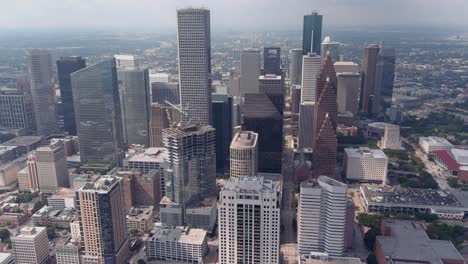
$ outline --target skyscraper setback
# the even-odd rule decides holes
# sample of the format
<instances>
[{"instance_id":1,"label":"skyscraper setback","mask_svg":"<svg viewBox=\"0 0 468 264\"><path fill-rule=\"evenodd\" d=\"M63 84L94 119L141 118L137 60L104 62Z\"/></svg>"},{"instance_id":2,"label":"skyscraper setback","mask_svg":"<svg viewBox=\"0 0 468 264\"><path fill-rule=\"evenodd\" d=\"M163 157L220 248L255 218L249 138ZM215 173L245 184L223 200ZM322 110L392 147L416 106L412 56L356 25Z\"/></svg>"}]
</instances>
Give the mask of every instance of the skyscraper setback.
<instances>
[{"instance_id":1,"label":"skyscraper setback","mask_svg":"<svg viewBox=\"0 0 468 264\"><path fill-rule=\"evenodd\" d=\"M78 56L73 56L69 57L61 57L57 62L57 69L59 86L64 116L64 131L71 135L77 135L76 121L75 114L73 95L71 83L71 73L75 72L86 67L86 60Z\"/></svg>"},{"instance_id":2,"label":"skyscraper setback","mask_svg":"<svg viewBox=\"0 0 468 264\"><path fill-rule=\"evenodd\" d=\"M190 121L195 124L204 124L208 125L212 123L211 96L211 84L212 80L211 73L211 51L210 28L210 11L206 9L185 8L177 10L178 31L178 55L179 67L180 99L182 108L187 110L187 115L182 116L185 122Z\"/></svg>"},{"instance_id":3,"label":"skyscraper setback","mask_svg":"<svg viewBox=\"0 0 468 264\"><path fill-rule=\"evenodd\" d=\"M303 55L313 52L320 55L321 51L322 19L322 15L320 15L316 12L314 12L310 15L305 15L303 23L303 45L302 49Z\"/></svg>"},{"instance_id":4,"label":"skyscraper setback","mask_svg":"<svg viewBox=\"0 0 468 264\"><path fill-rule=\"evenodd\" d=\"M31 49L28 54L28 64L30 76L31 96L32 94L33 107L36 121L37 133L40 135L50 135L57 131L58 128L56 114L56 109L54 99L54 94L53 75L51 54L48 50L40 49Z\"/></svg>"},{"instance_id":5,"label":"skyscraper setback","mask_svg":"<svg viewBox=\"0 0 468 264\"><path fill-rule=\"evenodd\" d=\"M87 67L72 74L71 77L79 142L79 146L82 163L121 164L124 154L124 148L122 130L122 121L115 63L115 59L110 59Z\"/></svg>"}]
</instances>

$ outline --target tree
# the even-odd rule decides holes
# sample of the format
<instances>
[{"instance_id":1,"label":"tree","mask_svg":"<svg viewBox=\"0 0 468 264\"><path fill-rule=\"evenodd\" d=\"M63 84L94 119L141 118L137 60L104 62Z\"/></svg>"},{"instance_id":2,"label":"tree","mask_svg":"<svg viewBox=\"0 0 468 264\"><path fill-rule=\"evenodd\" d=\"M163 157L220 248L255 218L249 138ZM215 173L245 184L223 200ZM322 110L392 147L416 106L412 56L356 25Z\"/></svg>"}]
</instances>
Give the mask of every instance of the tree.
<instances>
[{"instance_id":1,"label":"tree","mask_svg":"<svg viewBox=\"0 0 468 264\"><path fill-rule=\"evenodd\" d=\"M448 185L454 188L459 188L460 186L460 184L457 178L448 178L447 181Z\"/></svg>"},{"instance_id":2,"label":"tree","mask_svg":"<svg viewBox=\"0 0 468 264\"><path fill-rule=\"evenodd\" d=\"M365 233L364 237L364 241L366 246L370 251L374 251L375 244L377 235L381 234L380 233L380 231L376 229L372 228Z\"/></svg>"},{"instance_id":3,"label":"tree","mask_svg":"<svg viewBox=\"0 0 468 264\"><path fill-rule=\"evenodd\" d=\"M3 243L7 242L6 241L7 239L8 241L10 237L10 233L8 229L3 229L5 228L1 229L0 230L0 238Z\"/></svg>"},{"instance_id":4,"label":"tree","mask_svg":"<svg viewBox=\"0 0 468 264\"><path fill-rule=\"evenodd\" d=\"M137 264L146 264L146 263L143 259L139 259L137 262Z\"/></svg>"},{"instance_id":5,"label":"tree","mask_svg":"<svg viewBox=\"0 0 468 264\"><path fill-rule=\"evenodd\" d=\"M367 260L367 264L378 264L377 258L376 257L374 253L372 253L368 255Z\"/></svg>"},{"instance_id":6,"label":"tree","mask_svg":"<svg viewBox=\"0 0 468 264\"><path fill-rule=\"evenodd\" d=\"M130 229L129 232L130 235L136 237L134 236L139 236L139 232L140 233L138 229L134 228L132 229Z\"/></svg>"}]
</instances>

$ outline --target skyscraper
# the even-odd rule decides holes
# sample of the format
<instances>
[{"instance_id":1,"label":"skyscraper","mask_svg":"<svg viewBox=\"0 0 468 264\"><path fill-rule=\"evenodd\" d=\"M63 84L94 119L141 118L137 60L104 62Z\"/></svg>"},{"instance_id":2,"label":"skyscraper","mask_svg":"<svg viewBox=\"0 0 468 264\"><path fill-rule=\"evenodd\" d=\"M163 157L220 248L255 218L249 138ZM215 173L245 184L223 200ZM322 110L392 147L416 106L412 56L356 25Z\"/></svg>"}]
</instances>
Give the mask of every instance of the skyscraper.
<instances>
[{"instance_id":1,"label":"skyscraper","mask_svg":"<svg viewBox=\"0 0 468 264\"><path fill-rule=\"evenodd\" d=\"M258 171L258 134L254 132L250 131L239 131L233 138L230 147L230 177L252 176L256 176Z\"/></svg>"},{"instance_id":2,"label":"skyscraper","mask_svg":"<svg viewBox=\"0 0 468 264\"><path fill-rule=\"evenodd\" d=\"M40 191L48 193L55 192L60 187L69 187L68 171L67 166L66 155L63 143L61 141L57 141L54 143L50 144L50 146L44 147L39 147L34 153L37 172L38 182Z\"/></svg>"},{"instance_id":3,"label":"skyscraper","mask_svg":"<svg viewBox=\"0 0 468 264\"><path fill-rule=\"evenodd\" d=\"M380 102L380 106L378 111L385 113L386 109L390 107L392 103L393 90L395 75L395 50L392 48L385 48L381 47L378 57L377 67L376 74L376 85L379 91Z\"/></svg>"},{"instance_id":4,"label":"skyscraper","mask_svg":"<svg viewBox=\"0 0 468 264\"><path fill-rule=\"evenodd\" d=\"M177 10L178 29L178 57L179 67L180 99L182 107L188 113L182 117L185 122L190 120L192 124L203 124L208 125L212 123L211 96L211 51L210 28L210 11L206 9L185 8Z\"/></svg>"},{"instance_id":5,"label":"skyscraper","mask_svg":"<svg viewBox=\"0 0 468 264\"><path fill-rule=\"evenodd\" d=\"M290 86L290 100L291 112L297 114L298 114L300 110L301 98L300 99L301 93L301 86L299 85L293 85L295 86Z\"/></svg>"},{"instance_id":6,"label":"skyscraper","mask_svg":"<svg viewBox=\"0 0 468 264\"><path fill-rule=\"evenodd\" d=\"M221 191L220 196L218 216L219 236L219 263L226 264L249 263L279 263L280 225L280 221L281 187L280 182L276 181L267 180L262 177L241 177L239 178L230 178Z\"/></svg>"},{"instance_id":7,"label":"skyscraper","mask_svg":"<svg viewBox=\"0 0 468 264\"><path fill-rule=\"evenodd\" d=\"M163 147L162 138L162 130L171 126L171 124L177 124L180 122L181 116L180 112L173 108L164 104L156 103L151 103L151 110L149 128L149 133L150 147Z\"/></svg>"},{"instance_id":8,"label":"skyscraper","mask_svg":"<svg viewBox=\"0 0 468 264\"><path fill-rule=\"evenodd\" d=\"M151 82L152 98L152 102L155 103L165 104L166 100L173 104L178 105L180 102L179 95L180 97L179 84L180 83L174 82L153 82L152 84Z\"/></svg>"},{"instance_id":9,"label":"skyscraper","mask_svg":"<svg viewBox=\"0 0 468 264\"><path fill-rule=\"evenodd\" d=\"M109 176L102 176L94 182L90 182L86 183L77 191L80 221L82 226L82 237L84 244L85 255L83 257L86 263L106 263L125 264L129 254L129 243L126 226L126 216L123 193L123 185L121 177Z\"/></svg>"},{"instance_id":10,"label":"skyscraper","mask_svg":"<svg viewBox=\"0 0 468 264\"><path fill-rule=\"evenodd\" d=\"M240 66L241 75L240 80L240 96L244 96L247 93L259 93L259 86L258 79L261 73L261 55L259 49L245 49L241 51Z\"/></svg>"},{"instance_id":11,"label":"skyscraper","mask_svg":"<svg viewBox=\"0 0 468 264\"><path fill-rule=\"evenodd\" d=\"M275 107L281 115L283 115L284 107L284 99L285 93L284 80L282 75L268 74L259 76L259 89L261 94L266 94Z\"/></svg>"},{"instance_id":12,"label":"skyscraper","mask_svg":"<svg viewBox=\"0 0 468 264\"><path fill-rule=\"evenodd\" d=\"M320 15L316 12L314 12L310 15L305 15L303 23L303 45L302 49L303 55L307 55L308 53L313 52L320 55L321 53L320 47L321 43L322 25L322 15Z\"/></svg>"},{"instance_id":13,"label":"skyscraper","mask_svg":"<svg viewBox=\"0 0 468 264\"><path fill-rule=\"evenodd\" d=\"M0 93L0 127L11 129L24 129L26 134L30 135L36 130L35 117L33 107L32 99L30 94L23 94L15 92L16 93Z\"/></svg>"},{"instance_id":14,"label":"skyscraper","mask_svg":"<svg viewBox=\"0 0 468 264\"><path fill-rule=\"evenodd\" d=\"M330 53L334 62L340 61L340 54L341 56L339 49L340 43L335 41L332 41L331 37L327 36L327 38L326 36L321 44L321 51L323 55L324 58L327 53Z\"/></svg>"},{"instance_id":15,"label":"skyscraper","mask_svg":"<svg viewBox=\"0 0 468 264\"><path fill-rule=\"evenodd\" d=\"M71 73L75 72L86 67L86 60L78 56L73 56L71 57L62 57L56 62L57 66L58 79L63 110L64 118L64 131L70 135L77 135L76 121L75 114L73 95L71 81Z\"/></svg>"},{"instance_id":16,"label":"skyscraper","mask_svg":"<svg viewBox=\"0 0 468 264\"><path fill-rule=\"evenodd\" d=\"M355 73L349 72L344 72L340 73L337 73L337 94L338 112L344 112L348 111L355 115L358 113L359 103L358 101L359 97L360 78L360 74L356 72Z\"/></svg>"},{"instance_id":17,"label":"skyscraper","mask_svg":"<svg viewBox=\"0 0 468 264\"><path fill-rule=\"evenodd\" d=\"M32 95L33 107L36 121L37 133L40 135L48 135L52 134L58 130L58 128L55 103L54 98L55 97L54 92L52 63L52 59L48 50L40 49L31 49L28 54L28 64L30 77L31 95Z\"/></svg>"},{"instance_id":18,"label":"skyscraper","mask_svg":"<svg viewBox=\"0 0 468 264\"><path fill-rule=\"evenodd\" d=\"M364 49L363 63L362 68L362 77L360 101L362 111L370 114L374 114L377 107L379 103L376 99L380 95L376 95L375 91L376 83L376 76L378 56L380 48L377 44L371 44Z\"/></svg>"},{"instance_id":19,"label":"skyscraper","mask_svg":"<svg viewBox=\"0 0 468 264\"><path fill-rule=\"evenodd\" d=\"M309 254L313 252L327 253L331 256L342 256L345 246L345 224L347 204L347 185L324 176L320 176L319 178L304 182L300 185L300 195L298 213L298 252L300 255Z\"/></svg>"},{"instance_id":20,"label":"skyscraper","mask_svg":"<svg viewBox=\"0 0 468 264\"><path fill-rule=\"evenodd\" d=\"M263 69L262 74L269 74L282 75L281 64L281 51L279 47L264 47L263 58Z\"/></svg>"},{"instance_id":21,"label":"skyscraper","mask_svg":"<svg viewBox=\"0 0 468 264\"><path fill-rule=\"evenodd\" d=\"M133 55L119 54L113 56L116 62L116 68L119 69L134 69L137 67L137 63Z\"/></svg>"},{"instance_id":22,"label":"skyscraper","mask_svg":"<svg viewBox=\"0 0 468 264\"><path fill-rule=\"evenodd\" d=\"M336 128L338 108L337 101L337 79L332 60L331 55L327 54L317 79L317 84L314 115L313 133L314 163L314 171L316 176L320 175L324 175L332 177L335 175L336 157L336 149L337 145L336 136Z\"/></svg>"},{"instance_id":23,"label":"skyscraper","mask_svg":"<svg viewBox=\"0 0 468 264\"><path fill-rule=\"evenodd\" d=\"M303 56L302 71L301 102L307 102L305 101L315 102L316 95L317 77L320 71L321 64L322 59L320 56L313 53L308 54Z\"/></svg>"},{"instance_id":24,"label":"skyscraper","mask_svg":"<svg viewBox=\"0 0 468 264\"><path fill-rule=\"evenodd\" d=\"M149 75L147 69L119 69L117 73L119 88L119 94L121 103L123 132L124 132L124 141L128 144L137 144L149 146L149 135L148 130L150 114L150 100Z\"/></svg>"},{"instance_id":25,"label":"skyscraper","mask_svg":"<svg viewBox=\"0 0 468 264\"><path fill-rule=\"evenodd\" d=\"M168 152L167 161L167 168L165 172L165 189L166 197L162 199L168 199L179 208L177 215L178 220L174 223L165 217L165 208L160 208L161 212L161 220L169 225L184 225L188 222L184 218L185 210L186 206L191 202L203 200L205 198L215 196L216 186L216 164L215 129L208 125L191 125L182 127L168 128L163 130L163 143Z\"/></svg>"},{"instance_id":26,"label":"skyscraper","mask_svg":"<svg viewBox=\"0 0 468 264\"><path fill-rule=\"evenodd\" d=\"M117 81L117 77L114 58L87 67L71 74L72 85L79 143L80 154L82 164L91 163L120 164L124 155L124 146L122 132L122 123L120 103Z\"/></svg>"},{"instance_id":27,"label":"skyscraper","mask_svg":"<svg viewBox=\"0 0 468 264\"><path fill-rule=\"evenodd\" d=\"M43 264L48 263L49 253L49 244L47 234L47 228L45 227L23 226L20 231L18 235L11 237L11 242L16 263L29 264Z\"/></svg>"},{"instance_id":28,"label":"skyscraper","mask_svg":"<svg viewBox=\"0 0 468 264\"><path fill-rule=\"evenodd\" d=\"M312 148L314 140L313 136L314 136L313 132L315 103L316 102L307 101L300 104L299 115L299 120L298 143L298 147L302 149L305 148Z\"/></svg>"},{"instance_id":29,"label":"skyscraper","mask_svg":"<svg viewBox=\"0 0 468 264\"><path fill-rule=\"evenodd\" d=\"M289 51L290 55L290 59L291 61L289 69L289 74L290 84L293 85L299 85L301 84L302 66L302 49L292 49Z\"/></svg>"},{"instance_id":30,"label":"skyscraper","mask_svg":"<svg viewBox=\"0 0 468 264\"><path fill-rule=\"evenodd\" d=\"M223 173L229 171L229 147L232 137L232 118L233 100L231 96L218 94L213 94L212 108L213 110L213 126L216 130L216 164L217 172Z\"/></svg>"}]
</instances>

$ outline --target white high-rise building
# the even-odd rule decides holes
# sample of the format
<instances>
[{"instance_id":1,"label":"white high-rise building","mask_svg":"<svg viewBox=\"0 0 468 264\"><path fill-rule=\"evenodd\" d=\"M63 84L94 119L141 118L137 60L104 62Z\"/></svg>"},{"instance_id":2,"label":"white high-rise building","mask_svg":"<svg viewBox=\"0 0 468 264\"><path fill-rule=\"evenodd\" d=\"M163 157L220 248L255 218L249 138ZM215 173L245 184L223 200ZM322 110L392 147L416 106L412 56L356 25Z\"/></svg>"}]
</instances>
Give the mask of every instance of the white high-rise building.
<instances>
[{"instance_id":1,"label":"white high-rise building","mask_svg":"<svg viewBox=\"0 0 468 264\"><path fill-rule=\"evenodd\" d=\"M47 235L47 228L43 227L25 226L19 231L18 235L11 237L13 252L15 257L16 263L27 264L42 264L48 262L49 250L49 243Z\"/></svg>"},{"instance_id":2,"label":"white high-rise building","mask_svg":"<svg viewBox=\"0 0 468 264\"><path fill-rule=\"evenodd\" d=\"M267 180L262 177L242 177L238 178L230 178L221 191L218 206L219 248L219 264L255 263L279 263L280 221L281 187L280 182Z\"/></svg>"},{"instance_id":3,"label":"white high-rise building","mask_svg":"<svg viewBox=\"0 0 468 264\"><path fill-rule=\"evenodd\" d=\"M241 131L236 134L232 140L230 147L230 177L251 176L256 176L258 169L258 134L252 131Z\"/></svg>"},{"instance_id":4,"label":"white high-rise building","mask_svg":"<svg viewBox=\"0 0 468 264\"><path fill-rule=\"evenodd\" d=\"M307 102L305 101L315 102L317 80L317 76L320 71L321 65L321 56L314 53L310 53L303 56L302 69L302 77L301 98L301 102Z\"/></svg>"},{"instance_id":5,"label":"white high-rise building","mask_svg":"<svg viewBox=\"0 0 468 264\"><path fill-rule=\"evenodd\" d=\"M54 86L53 81L52 59L49 51L42 49L34 49L29 51L28 58L28 63L30 78L30 83L33 106L36 122L37 133L40 135L50 135L57 131L58 127L56 115Z\"/></svg>"},{"instance_id":6,"label":"white high-rise building","mask_svg":"<svg viewBox=\"0 0 468 264\"><path fill-rule=\"evenodd\" d=\"M341 55L339 49L340 43L332 40L330 36L326 36L321 44L321 54L325 55L323 57L328 53L331 55L334 62L340 61L340 57Z\"/></svg>"},{"instance_id":7,"label":"white high-rise building","mask_svg":"<svg viewBox=\"0 0 468 264\"><path fill-rule=\"evenodd\" d=\"M117 69L129 69L131 70L137 68L137 63L133 55L129 55L122 54L118 55L114 55L115 60Z\"/></svg>"},{"instance_id":8,"label":"white high-rise building","mask_svg":"<svg viewBox=\"0 0 468 264\"><path fill-rule=\"evenodd\" d=\"M211 84L212 80L211 73L211 51L210 28L210 11L206 9L185 8L177 10L178 32L178 49L180 100L182 107L188 114L183 116L183 122L189 121L193 124L201 124L208 125L212 123L212 111Z\"/></svg>"},{"instance_id":9,"label":"white high-rise building","mask_svg":"<svg viewBox=\"0 0 468 264\"><path fill-rule=\"evenodd\" d=\"M261 55L259 49L245 49L241 51L241 56L240 69L241 73L240 84L240 96L244 96L247 93L259 93L259 77L261 73Z\"/></svg>"},{"instance_id":10,"label":"white high-rise building","mask_svg":"<svg viewBox=\"0 0 468 264\"><path fill-rule=\"evenodd\" d=\"M298 214L298 254L303 255L313 252L317 252L326 253L331 256L342 256L345 246L345 224L347 205L347 185L325 176L319 176L318 180L314 180L303 182L300 188L300 196Z\"/></svg>"},{"instance_id":11,"label":"white high-rise building","mask_svg":"<svg viewBox=\"0 0 468 264\"><path fill-rule=\"evenodd\" d=\"M347 179L352 180L383 183L385 184L386 180L388 163L388 159L384 152L379 149L370 149L366 147L359 148L345 148L344 165Z\"/></svg>"},{"instance_id":12,"label":"white high-rise building","mask_svg":"<svg viewBox=\"0 0 468 264\"><path fill-rule=\"evenodd\" d=\"M384 135L378 143L378 146L382 149L401 149L400 133L400 129L399 125L387 124L385 128Z\"/></svg>"},{"instance_id":13,"label":"white high-rise building","mask_svg":"<svg viewBox=\"0 0 468 264\"><path fill-rule=\"evenodd\" d=\"M42 192L54 192L60 187L68 187L69 183L68 181L69 177L68 173L65 149L62 141L57 141L48 146L44 147L40 147L34 152L36 166L39 189Z\"/></svg>"}]
</instances>

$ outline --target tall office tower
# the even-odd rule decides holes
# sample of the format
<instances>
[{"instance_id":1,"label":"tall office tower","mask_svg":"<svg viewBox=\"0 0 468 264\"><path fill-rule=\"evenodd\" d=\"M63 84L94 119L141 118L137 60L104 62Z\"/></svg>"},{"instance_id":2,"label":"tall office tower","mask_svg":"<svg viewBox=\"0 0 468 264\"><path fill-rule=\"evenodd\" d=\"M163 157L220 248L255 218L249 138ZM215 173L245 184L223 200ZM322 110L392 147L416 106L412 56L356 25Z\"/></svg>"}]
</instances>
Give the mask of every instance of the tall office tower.
<instances>
[{"instance_id":1,"label":"tall office tower","mask_svg":"<svg viewBox=\"0 0 468 264\"><path fill-rule=\"evenodd\" d=\"M322 52L324 58L327 53L330 53L334 62L340 61L340 51L339 49L340 43L335 41L332 41L330 36L326 36L321 44L321 54Z\"/></svg>"},{"instance_id":2,"label":"tall office tower","mask_svg":"<svg viewBox=\"0 0 468 264\"><path fill-rule=\"evenodd\" d=\"M85 253L83 257L86 263L106 263L125 264L129 254L129 246L126 225L126 215L124 203L122 180L120 177L110 176L102 176L94 182L87 182L77 191L79 211L82 229L82 237L84 244L84 249Z\"/></svg>"},{"instance_id":3,"label":"tall office tower","mask_svg":"<svg viewBox=\"0 0 468 264\"><path fill-rule=\"evenodd\" d=\"M155 103L166 104L166 100L167 101L177 106L180 102L179 97L180 93L179 88L179 83L175 82L153 82L152 84L151 82L152 98L152 102Z\"/></svg>"},{"instance_id":4,"label":"tall office tower","mask_svg":"<svg viewBox=\"0 0 468 264\"><path fill-rule=\"evenodd\" d=\"M284 109L284 101L285 93L284 80L282 75L268 74L259 76L259 89L260 93L266 94L275 107L281 115L283 115Z\"/></svg>"},{"instance_id":5,"label":"tall office tower","mask_svg":"<svg viewBox=\"0 0 468 264\"><path fill-rule=\"evenodd\" d=\"M386 109L391 107L392 102L393 90L395 75L395 50L392 48L385 48L381 47L378 57L376 75L376 89L381 92L379 93L380 101L380 109L378 109L380 112L385 113Z\"/></svg>"},{"instance_id":6,"label":"tall office tower","mask_svg":"<svg viewBox=\"0 0 468 264\"><path fill-rule=\"evenodd\" d=\"M55 192L60 187L69 187L68 177L69 178L67 166L66 155L63 143L61 141L57 141L49 146L45 147L39 147L34 153L38 179L39 189L42 192L48 193Z\"/></svg>"},{"instance_id":7,"label":"tall office tower","mask_svg":"<svg viewBox=\"0 0 468 264\"><path fill-rule=\"evenodd\" d=\"M313 134L314 162L314 172L316 176L323 175L332 177L335 175L336 159L336 149L337 145L336 132L337 115L338 111L337 98L337 78L332 59L330 54L327 54L317 79L316 100L314 114Z\"/></svg>"},{"instance_id":8,"label":"tall office tower","mask_svg":"<svg viewBox=\"0 0 468 264\"><path fill-rule=\"evenodd\" d=\"M371 44L364 49L364 53L362 69L362 77L360 101L361 106L361 110L369 114L375 114L374 110L378 109L378 101L376 101L376 97L379 96L375 94L376 80L376 75L378 56L380 48L377 44Z\"/></svg>"},{"instance_id":9,"label":"tall office tower","mask_svg":"<svg viewBox=\"0 0 468 264\"><path fill-rule=\"evenodd\" d=\"M302 75L301 98L301 102L305 102L307 101L311 102L315 102L316 95L317 77L319 73L321 68L322 60L321 56L317 55L313 53L308 54L303 56L302 69Z\"/></svg>"},{"instance_id":10,"label":"tall office tower","mask_svg":"<svg viewBox=\"0 0 468 264\"><path fill-rule=\"evenodd\" d=\"M378 143L379 148L384 149L401 149L400 132L400 127L397 125L390 124L386 124L383 137L381 139Z\"/></svg>"},{"instance_id":11,"label":"tall office tower","mask_svg":"<svg viewBox=\"0 0 468 264\"><path fill-rule=\"evenodd\" d=\"M283 119L281 115L265 94L246 94L244 102L241 108L242 118L242 130L248 130L258 133L259 138L258 143L259 159L258 172L273 173L281 173L282 169L283 127Z\"/></svg>"},{"instance_id":12,"label":"tall office tower","mask_svg":"<svg viewBox=\"0 0 468 264\"><path fill-rule=\"evenodd\" d=\"M124 144L122 132L122 123L120 103L117 81L117 77L114 58L87 67L71 74L72 85L79 142L80 155L82 164L91 163L120 164L124 155Z\"/></svg>"},{"instance_id":13,"label":"tall office tower","mask_svg":"<svg viewBox=\"0 0 468 264\"><path fill-rule=\"evenodd\" d=\"M244 96L247 93L259 93L259 86L258 79L261 73L261 55L259 49L245 49L241 51L240 70L241 74L240 79L240 96Z\"/></svg>"},{"instance_id":14,"label":"tall office tower","mask_svg":"<svg viewBox=\"0 0 468 264\"><path fill-rule=\"evenodd\" d=\"M299 85L295 85L290 87L290 100L291 112L296 114L299 113L301 100L300 95L301 97L301 86Z\"/></svg>"},{"instance_id":15,"label":"tall office tower","mask_svg":"<svg viewBox=\"0 0 468 264\"><path fill-rule=\"evenodd\" d=\"M302 255L314 252L326 253L331 256L342 256L345 245L345 224L347 205L347 185L332 179L321 175L319 178L304 182L300 185L300 193L298 213L298 253Z\"/></svg>"},{"instance_id":16,"label":"tall office tower","mask_svg":"<svg viewBox=\"0 0 468 264\"><path fill-rule=\"evenodd\" d=\"M298 147L301 149L308 148L312 148L313 144L313 127L314 123L313 120L314 118L315 102L306 101L300 104L299 114L299 118Z\"/></svg>"},{"instance_id":17,"label":"tall office tower","mask_svg":"<svg viewBox=\"0 0 468 264\"><path fill-rule=\"evenodd\" d=\"M279 47L264 47L263 56L263 69L262 74L269 74L282 75L281 64L281 51Z\"/></svg>"},{"instance_id":18,"label":"tall office tower","mask_svg":"<svg viewBox=\"0 0 468 264\"><path fill-rule=\"evenodd\" d=\"M114 55L114 57L116 64L116 68L119 69L134 69L138 67L137 63L133 55L128 55L122 54L120 55Z\"/></svg>"},{"instance_id":19,"label":"tall office tower","mask_svg":"<svg viewBox=\"0 0 468 264\"><path fill-rule=\"evenodd\" d=\"M47 235L47 227L23 226L17 235L11 237L11 242L16 263L27 264L43 264L48 263L49 253L49 243Z\"/></svg>"},{"instance_id":20,"label":"tall office tower","mask_svg":"<svg viewBox=\"0 0 468 264\"><path fill-rule=\"evenodd\" d=\"M290 61L291 59L289 70L289 74L290 84L293 85L301 85L302 67L302 59L303 61L302 54L302 49L292 49L289 51L290 55Z\"/></svg>"},{"instance_id":21,"label":"tall office tower","mask_svg":"<svg viewBox=\"0 0 468 264\"><path fill-rule=\"evenodd\" d=\"M224 173L229 171L229 147L232 137L232 132L233 128L232 121L233 97L227 95L213 94L212 108L213 110L213 126L216 130L216 164L217 172Z\"/></svg>"},{"instance_id":22,"label":"tall office tower","mask_svg":"<svg viewBox=\"0 0 468 264\"><path fill-rule=\"evenodd\" d=\"M48 135L52 134L58 130L54 97L53 71L52 68L52 59L48 50L40 49L33 49L29 51L28 58L28 64L30 77L31 95L32 95L33 107L36 121L37 133L40 135Z\"/></svg>"},{"instance_id":23,"label":"tall office tower","mask_svg":"<svg viewBox=\"0 0 468 264\"><path fill-rule=\"evenodd\" d=\"M241 177L239 178L230 178L220 192L218 206L218 223L220 236L219 251L219 260L221 264L254 263L279 263L280 222L281 187L280 182L276 181L267 180L262 177Z\"/></svg>"},{"instance_id":24,"label":"tall office tower","mask_svg":"<svg viewBox=\"0 0 468 264\"><path fill-rule=\"evenodd\" d=\"M313 52L317 54L321 54L320 45L321 45L322 23L322 15L320 15L316 12L314 12L310 15L305 15L303 23L303 45L302 49L303 55L307 55L308 53Z\"/></svg>"},{"instance_id":25,"label":"tall office tower","mask_svg":"<svg viewBox=\"0 0 468 264\"><path fill-rule=\"evenodd\" d=\"M155 103L151 103L151 110L149 128L149 141L150 147L163 147L162 138L162 129L168 128L172 125L175 125L179 123L181 119L181 115L180 112L172 107L165 104Z\"/></svg>"},{"instance_id":26,"label":"tall office tower","mask_svg":"<svg viewBox=\"0 0 468 264\"><path fill-rule=\"evenodd\" d=\"M337 73L337 94L338 112L346 112L348 111L355 115L358 113L359 103L360 74L356 72L357 73L347 72L343 72L341 73Z\"/></svg>"},{"instance_id":27,"label":"tall office tower","mask_svg":"<svg viewBox=\"0 0 468 264\"><path fill-rule=\"evenodd\" d=\"M11 129L24 129L26 134L30 135L36 130L35 117L34 115L32 99L30 94L10 93L0 93L0 127Z\"/></svg>"},{"instance_id":28,"label":"tall office tower","mask_svg":"<svg viewBox=\"0 0 468 264\"><path fill-rule=\"evenodd\" d=\"M188 8L184 9L178 9L177 13L178 25L178 50L179 72L180 94L180 101L183 109L188 113L182 117L184 122L190 121L193 124L198 124L209 125L212 123L211 96L211 51L210 28L210 11L206 9L201 9Z\"/></svg>"},{"instance_id":29,"label":"tall office tower","mask_svg":"<svg viewBox=\"0 0 468 264\"><path fill-rule=\"evenodd\" d=\"M230 147L230 177L252 176L256 176L258 171L258 134L252 131L239 131L233 138Z\"/></svg>"},{"instance_id":30,"label":"tall office tower","mask_svg":"<svg viewBox=\"0 0 468 264\"><path fill-rule=\"evenodd\" d=\"M57 66L58 79L63 110L64 120L64 131L70 135L77 135L76 121L75 114L73 95L71 81L71 73L75 72L86 67L86 60L78 56L72 56L70 57L62 57L56 62Z\"/></svg>"},{"instance_id":31,"label":"tall office tower","mask_svg":"<svg viewBox=\"0 0 468 264\"><path fill-rule=\"evenodd\" d=\"M161 220L169 225L185 225L187 221L184 216L186 208L190 202L202 200L205 198L214 196L216 191L216 159L215 136L216 132L214 128L208 125L193 125L182 127L163 129L163 143L168 152L167 162L167 168L164 173L165 177L165 187L166 197L180 209L177 213L178 222L171 224L172 220L165 220L164 212L164 208L160 208L161 212Z\"/></svg>"},{"instance_id":32,"label":"tall office tower","mask_svg":"<svg viewBox=\"0 0 468 264\"><path fill-rule=\"evenodd\" d=\"M117 74L119 89L119 94L121 103L122 119L124 142L128 144L137 144L149 146L149 136L148 130L150 114L150 103L149 74L147 69L118 69Z\"/></svg>"}]
</instances>

